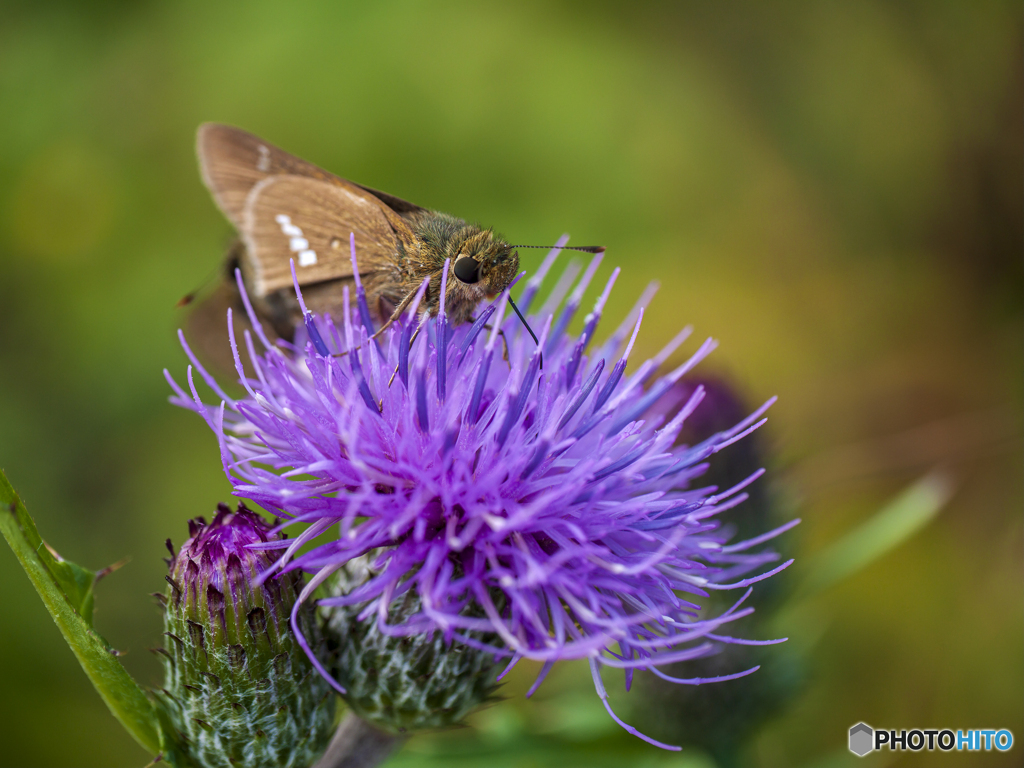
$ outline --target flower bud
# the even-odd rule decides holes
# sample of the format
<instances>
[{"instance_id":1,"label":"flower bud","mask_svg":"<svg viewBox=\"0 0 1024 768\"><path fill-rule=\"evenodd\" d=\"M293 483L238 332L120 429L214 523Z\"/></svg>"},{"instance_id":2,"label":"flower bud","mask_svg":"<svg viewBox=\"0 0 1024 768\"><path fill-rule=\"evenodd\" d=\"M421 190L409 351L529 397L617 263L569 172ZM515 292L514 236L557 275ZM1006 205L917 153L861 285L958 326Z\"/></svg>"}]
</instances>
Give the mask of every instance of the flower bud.
<instances>
[{"instance_id":1,"label":"flower bud","mask_svg":"<svg viewBox=\"0 0 1024 768\"><path fill-rule=\"evenodd\" d=\"M191 536L176 554L173 549L165 603L166 648L158 649L165 662L165 687L157 694L182 753L201 767L264 766L303 768L312 764L325 748L332 732L335 698L326 681L314 669L292 631L289 619L302 585L299 573L289 573L258 583L258 577L278 559L275 550L248 549L248 545L276 540L265 521L241 504L235 513L222 503L210 525L201 518L188 522ZM314 649L321 645L311 611L300 612L302 631Z\"/></svg>"},{"instance_id":2,"label":"flower bud","mask_svg":"<svg viewBox=\"0 0 1024 768\"><path fill-rule=\"evenodd\" d=\"M386 731L398 733L457 724L479 705L491 700L496 689L497 659L494 652L482 650L445 638L439 630L403 636L387 635L379 629L376 613L360 620L359 615L366 605L345 606L329 605L321 609L326 617L325 629L330 643L337 646L334 675L347 692L344 697L350 708L361 718ZM350 560L329 583L332 596L345 595L374 575L369 569L370 555ZM414 589L391 602L387 623L398 626L422 610L420 597ZM468 630L467 635L477 642L500 647L496 634Z\"/></svg>"}]
</instances>

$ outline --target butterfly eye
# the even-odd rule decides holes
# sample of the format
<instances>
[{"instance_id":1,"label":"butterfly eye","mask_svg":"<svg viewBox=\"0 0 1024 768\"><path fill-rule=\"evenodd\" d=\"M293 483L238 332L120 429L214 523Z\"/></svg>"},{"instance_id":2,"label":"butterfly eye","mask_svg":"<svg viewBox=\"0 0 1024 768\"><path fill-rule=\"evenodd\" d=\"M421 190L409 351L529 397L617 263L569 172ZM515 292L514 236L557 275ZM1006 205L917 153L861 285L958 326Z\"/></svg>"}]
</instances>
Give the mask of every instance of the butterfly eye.
<instances>
[{"instance_id":1,"label":"butterfly eye","mask_svg":"<svg viewBox=\"0 0 1024 768\"><path fill-rule=\"evenodd\" d=\"M467 256L460 256L456 261L454 265L454 275L462 282L468 284L473 284L479 281L480 277L480 263L474 258Z\"/></svg>"}]
</instances>

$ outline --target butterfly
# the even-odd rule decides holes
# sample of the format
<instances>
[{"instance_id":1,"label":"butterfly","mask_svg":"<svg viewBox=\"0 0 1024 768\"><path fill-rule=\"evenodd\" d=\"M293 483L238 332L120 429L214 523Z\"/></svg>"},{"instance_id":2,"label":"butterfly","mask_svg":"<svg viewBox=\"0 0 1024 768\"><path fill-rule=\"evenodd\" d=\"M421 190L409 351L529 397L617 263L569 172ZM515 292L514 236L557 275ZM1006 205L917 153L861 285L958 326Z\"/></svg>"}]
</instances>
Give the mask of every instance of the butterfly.
<instances>
[{"instance_id":1,"label":"butterfly","mask_svg":"<svg viewBox=\"0 0 1024 768\"><path fill-rule=\"evenodd\" d=\"M449 271L444 306L448 321L455 325L470 321L479 302L499 295L514 281L519 269L518 247L547 247L512 245L491 230L448 214L426 209L397 197L342 178L301 159L242 129L217 123L202 124L197 131L197 152L201 175L219 208L239 233L227 256L228 285L220 289L214 308L238 298L233 275L237 266L256 314L281 337L290 339L302 316L293 287L292 264L309 311L341 317L345 287L356 282L349 240L354 240L359 275L373 320L381 323L378 334L403 313L423 283L429 281L420 304L421 311L436 315L440 306L441 277L447 262ZM602 252L604 247L572 247L590 253Z\"/></svg>"}]
</instances>

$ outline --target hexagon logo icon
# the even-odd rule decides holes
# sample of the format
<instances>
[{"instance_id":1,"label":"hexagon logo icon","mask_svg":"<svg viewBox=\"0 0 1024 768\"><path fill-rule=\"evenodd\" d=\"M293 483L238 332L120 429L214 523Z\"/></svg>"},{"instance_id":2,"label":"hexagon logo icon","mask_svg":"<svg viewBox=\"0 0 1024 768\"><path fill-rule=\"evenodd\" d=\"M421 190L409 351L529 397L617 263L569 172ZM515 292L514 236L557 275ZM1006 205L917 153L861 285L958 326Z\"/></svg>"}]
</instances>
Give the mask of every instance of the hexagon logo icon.
<instances>
[{"instance_id":1,"label":"hexagon logo icon","mask_svg":"<svg viewBox=\"0 0 1024 768\"><path fill-rule=\"evenodd\" d=\"M849 729L849 740L848 747L850 751L860 757L864 756L873 750L873 729L865 723L861 722Z\"/></svg>"}]
</instances>

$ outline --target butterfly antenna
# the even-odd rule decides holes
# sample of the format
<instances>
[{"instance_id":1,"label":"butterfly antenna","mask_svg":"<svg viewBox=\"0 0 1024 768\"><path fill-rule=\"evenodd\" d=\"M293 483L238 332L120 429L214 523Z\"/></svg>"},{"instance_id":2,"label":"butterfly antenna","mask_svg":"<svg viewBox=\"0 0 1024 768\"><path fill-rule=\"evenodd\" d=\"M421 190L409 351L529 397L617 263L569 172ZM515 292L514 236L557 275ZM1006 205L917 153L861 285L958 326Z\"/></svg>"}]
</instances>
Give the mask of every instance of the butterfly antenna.
<instances>
[{"instance_id":1,"label":"butterfly antenna","mask_svg":"<svg viewBox=\"0 0 1024 768\"><path fill-rule=\"evenodd\" d=\"M607 249L603 246L550 246L528 245L512 245L511 248L541 248L545 249L560 248L560 250L572 250L595 254L602 253Z\"/></svg>"},{"instance_id":2,"label":"butterfly antenna","mask_svg":"<svg viewBox=\"0 0 1024 768\"><path fill-rule=\"evenodd\" d=\"M509 303L534 341L539 346L539 342L538 338L510 296L508 298ZM540 361L540 368L543 369L543 356L541 352Z\"/></svg>"}]
</instances>

